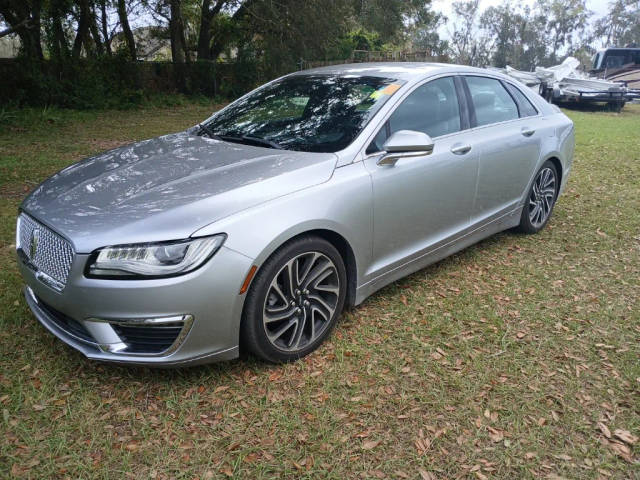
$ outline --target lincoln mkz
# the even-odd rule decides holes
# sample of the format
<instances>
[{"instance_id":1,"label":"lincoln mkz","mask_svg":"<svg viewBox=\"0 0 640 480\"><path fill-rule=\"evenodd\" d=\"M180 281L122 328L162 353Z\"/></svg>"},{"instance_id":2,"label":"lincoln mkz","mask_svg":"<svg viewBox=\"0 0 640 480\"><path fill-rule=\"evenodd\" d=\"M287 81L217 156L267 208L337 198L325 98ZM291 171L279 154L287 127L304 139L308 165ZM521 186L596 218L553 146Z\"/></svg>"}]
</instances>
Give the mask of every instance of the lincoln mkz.
<instances>
[{"instance_id":1,"label":"lincoln mkz","mask_svg":"<svg viewBox=\"0 0 640 480\"><path fill-rule=\"evenodd\" d=\"M293 73L258 88L188 130L124 146L73 164L43 182L22 202L18 218L16 247L28 305L44 328L91 359L158 366L195 364L234 358L243 350L272 363L292 360L312 352L327 338L345 307L358 305L377 289L507 228L533 234L545 227L570 172L574 147L573 123L555 107L513 79L492 71L444 64L392 63L341 65Z\"/></svg>"}]
</instances>

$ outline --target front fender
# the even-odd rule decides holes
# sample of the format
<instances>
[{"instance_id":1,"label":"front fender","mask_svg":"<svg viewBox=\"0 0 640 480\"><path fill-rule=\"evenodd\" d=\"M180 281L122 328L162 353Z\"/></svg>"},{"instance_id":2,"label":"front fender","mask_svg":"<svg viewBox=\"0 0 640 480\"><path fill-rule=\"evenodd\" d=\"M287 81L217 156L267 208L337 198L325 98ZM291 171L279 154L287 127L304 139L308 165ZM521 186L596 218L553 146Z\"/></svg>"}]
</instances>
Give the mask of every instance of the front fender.
<instances>
[{"instance_id":1,"label":"front fender","mask_svg":"<svg viewBox=\"0 0 640 480\"><path fill-rule=\"evenodd\" d=\"M328 182L272 200L215 222L195 232L193 236L211 235L217 233L226 233L228 237L224 246L253 259L253 265L260 267L268 257L289 239L312 230L327 230L337 233L347 241L354 253L356 265L358 285L371 260L372 244L372 189L370 176L360 161L337 169L332 177Z\"/></svg>"}]
</instances>

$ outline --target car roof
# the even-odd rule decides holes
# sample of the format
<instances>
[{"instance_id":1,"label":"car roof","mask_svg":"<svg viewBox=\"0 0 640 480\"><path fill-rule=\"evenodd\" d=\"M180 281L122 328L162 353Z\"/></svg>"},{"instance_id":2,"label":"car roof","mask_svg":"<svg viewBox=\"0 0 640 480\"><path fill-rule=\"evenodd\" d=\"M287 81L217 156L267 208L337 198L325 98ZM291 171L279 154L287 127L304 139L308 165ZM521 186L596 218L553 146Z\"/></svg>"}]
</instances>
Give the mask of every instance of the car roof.
<instances>
[{"instance_id":1,"label":"car roof","mask_svg":"<svg viewBox=\"0 0 640 480\"><path fill-rule=\"evenodd\" d=\"M493 72L478 68L460 65L440 63L420 62L377 62L375 63L363 63L341 64L333 65L305 70L294 73L290 75L326 74L339 75L374 76L410 81L417 80L434 74L445 73L487 73L496 74Z\"/></svg>"}]
</instances>

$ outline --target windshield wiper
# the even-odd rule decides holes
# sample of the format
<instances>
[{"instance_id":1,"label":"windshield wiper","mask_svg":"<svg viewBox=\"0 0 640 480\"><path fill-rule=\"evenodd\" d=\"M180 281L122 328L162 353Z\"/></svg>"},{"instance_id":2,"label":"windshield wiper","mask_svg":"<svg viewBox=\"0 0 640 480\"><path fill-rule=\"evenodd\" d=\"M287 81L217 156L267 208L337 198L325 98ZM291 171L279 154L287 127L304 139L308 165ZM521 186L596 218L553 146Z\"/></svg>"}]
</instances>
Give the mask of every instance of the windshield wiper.
<instances>
[{"instance_id":1,"label":"windshield wiper","mask_svg":"<svg viewBox=\"0 0 640 480\"><path fill-rule=\"evenodd\" d=\"M263 146L268 148L279 149L284 149L284 147L277 143L263 138L245 135L236 136L228 135L217 135L216 137L221 140L226 141L237 143L254 145Z\"/></svg>"},{"instance_id":2,"label":"windshield wiper","mask_svg":"<svg viewBox=\"0 0 640 480\"><path fill-rule=\"evenodd\" d=\"M236 143L244 144L257 145L275 149L285 149L280 144L263 138L246 135L217 135L207 124L198 124L199 130L198 134L200 135L205 134L212 139Z\"/></svg>"},{"instance_id":3,"label":"windshield wiper","mask_svg":"<svg viewBox=\"0 0 640 480\"><path fill-rule=\"evenodd\" d=\"M217 135L209 128L209 126L205 124L198 124L199 130L200 128L199 133L200 135L205 134L212 139L218 140L222 139Z\"/></svg>"}]
</instances>

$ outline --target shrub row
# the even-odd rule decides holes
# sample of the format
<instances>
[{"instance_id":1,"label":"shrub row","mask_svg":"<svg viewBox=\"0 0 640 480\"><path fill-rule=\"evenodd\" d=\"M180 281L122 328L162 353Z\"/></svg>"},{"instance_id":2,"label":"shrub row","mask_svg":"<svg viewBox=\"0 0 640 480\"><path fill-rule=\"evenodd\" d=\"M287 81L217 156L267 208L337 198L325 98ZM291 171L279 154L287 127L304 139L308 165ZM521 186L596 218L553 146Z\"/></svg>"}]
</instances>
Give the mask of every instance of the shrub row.
<instances>
[{"instance_id":1,"label":"shrub row","mask_svg":"<svg viewBox=\"0 0 640 480\"><path fill-rule=\"evenodd\" d=\"M235 98L264 81L258 68L247 62L226 63L204 62L193 62L182 64L174 64L170 62L133 62L118 56L95 59L87 59L59 62L49 60L35 61L24 58L0 59L0 107L41 106L49 105L77 109L104 108L124 108L142 103L153 96L177 93L192 96Z\"/></svg>"}]
</instances>

